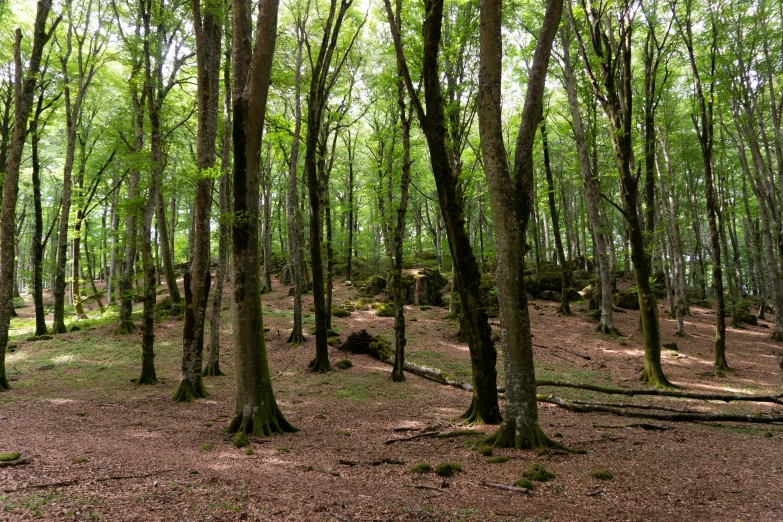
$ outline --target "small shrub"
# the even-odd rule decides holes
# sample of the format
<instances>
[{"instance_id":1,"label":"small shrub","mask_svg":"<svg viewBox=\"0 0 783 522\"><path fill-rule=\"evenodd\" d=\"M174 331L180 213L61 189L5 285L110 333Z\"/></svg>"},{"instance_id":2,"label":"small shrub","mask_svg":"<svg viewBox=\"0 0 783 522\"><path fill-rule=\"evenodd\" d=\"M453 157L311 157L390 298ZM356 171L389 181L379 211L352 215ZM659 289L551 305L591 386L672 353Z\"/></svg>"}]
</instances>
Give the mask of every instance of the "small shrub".
<instances>
[{"instance_id":1,"label":"small shrub","mask_svg":"<svg viewBox=\"0 0 783 522\"><path fill-rule=\"evenodd\" d=\"M335 363L335 366L339 369L343 370L347 370L351 368L353 366L352 362L348 359L341 359Z\"/></svg>"},{"instance_id":2,"label":"small shrub","mask_svg":"<svg viewBox=\"0 0 783 522\"><path fill-rule=\"evenodd\" d=\"M487 459L486 462L489 464L495 464L504 463L508 461L510 459L506 456L495 456Z\"/></svg>"},{"instance_id":3,"label":"small shrub","mask_svg":"<svg viewBox=\"0 0 783 522\"><path fill-rule=\"evenodd\" d=\"M431 466L425 462L421 462L414 465L411 469L411 473L418 474L422 474L431 472L432 470Z\"/></svg>"},{"instance_id":4,"label":"small shrub","mask_svg":"<svg viewBox=\"0 0 783 522\"><path fill-rule=\"evenodd\" d=\"M245 451L245 455L247 455L249 456L254 454L254 450L253 452L252 448L247 448Z\"/></svg>"},{"instance_id":5,"label":"small shrub","mask_svg":"<svg viewBox=\"0 0 783 522\"><path fill-rule=\"evenodd\" d=\"M771 438L773 435L770 431L766 431L763 433L763 437L767 438ZM1 457L0 460L2 460Z\"/></svg>"},{"instance_id":6,"label":"small shrub","mask_svg":"<svg viewBox=\"0 0 783 522\"><path fill-rule=\"evenodd\" d=\"M522 477L513 483L514 486L530 490L536 489L533 483L528 479L524 477Z\"/></svg>"},{"instance_id":7,"label":"small shrub","mask_svg":"<svg viewBox=\"0 0 783 522\"><path fill-rule=\"evenodd\" d=\"M611 480L613 477L613 473L609 470L605 468L596 468L590 471L590 475L594 478L600 480Z\"/></svg>"},{"instance_id":8,"label":"small shrub","mask_svg":"<svg viewBox=\"0 0 783 522\"><path fill-rule=\"evenodd\" d=\"M551 479L555 478L555 474L546 470L541 464L537 462L532 462L523 474L523 478L525 478L532 481L545 482Z\"/></svg>"},{"instance_id":9,"label":"small shrub","mask_svg":"<svg viewBox=\"0 0 783 522\"><path fill-rule=\"evenodd\" d=\"M459 464L452 462L442 462L436 466L435 471L436 474L442 477L449 477L453 476L456 472L460 472L463 470Z\"/></svg>"}]
</instances>

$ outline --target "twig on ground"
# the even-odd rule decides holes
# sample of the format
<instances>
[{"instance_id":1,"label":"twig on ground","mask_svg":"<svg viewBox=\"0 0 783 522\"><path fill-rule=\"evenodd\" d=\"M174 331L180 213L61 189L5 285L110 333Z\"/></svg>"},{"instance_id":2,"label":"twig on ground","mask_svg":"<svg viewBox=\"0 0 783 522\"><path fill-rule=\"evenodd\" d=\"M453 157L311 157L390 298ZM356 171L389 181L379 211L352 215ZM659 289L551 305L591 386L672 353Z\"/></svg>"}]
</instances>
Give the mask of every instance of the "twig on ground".
<instances>
[{"instance_id":1,"label":"twig on ground","mask_svg":"<svg viewBox=\"0 0 783 522\"><path fill-rule=\"evenodd\" d=\"M9 461L0 462L0 468L17 466L20 465L24 465L30 463L31 460L28 458L20 458L20 459Z\"/></svg>"}]
</instances>

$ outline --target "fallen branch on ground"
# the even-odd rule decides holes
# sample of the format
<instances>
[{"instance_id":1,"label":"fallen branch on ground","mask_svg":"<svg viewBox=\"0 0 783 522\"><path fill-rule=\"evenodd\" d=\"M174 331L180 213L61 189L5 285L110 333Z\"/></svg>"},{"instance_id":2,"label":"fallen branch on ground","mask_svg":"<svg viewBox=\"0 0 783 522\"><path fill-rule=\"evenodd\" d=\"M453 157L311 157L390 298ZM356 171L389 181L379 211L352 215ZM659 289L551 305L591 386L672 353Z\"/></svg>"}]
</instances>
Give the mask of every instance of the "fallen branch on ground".
<instances>
[{"instance_id":1,"label":"fallen branch on ground","mask_svg":"<svg viewBox=\"0 0 783 522\"><path fill-rule=\"evenodd\" d=\"M384 444L392 444L398 442L408 441L415 440L420 438L429 437L435 437L441 432L437 431L430 431L432 432L427 432L407 437L397 438L391 439L384 441Z\"/></svg>"},{"instance_id":2,"label":"fallen branch on ground","mask_svg":"<svg viewBox=\"0 0 783 522\"><path fill-rule=\"evenodd\" d=\"M775 395L753 395L731 394L719 394L703 393L683 392L672 390L648 389L630 389L614 388L603 386L584 383L577 383L565 381L558 381L540 380L536 382L538 387L560 387L586 390L609 394L631 396L642 395L672 397L702 400L713 400L727 402L738 401L761 402L775 403L783 405L783 394Z\"/></svg>"},{"instance_id":3,"label":"fallen branch on ground","mask_svg":"<svg viewBox=\"0 0 783 522\"><path fill-rule=\"evenodd\" d=\"M644 404L620 403L611 403L592 401L574 400L570 402L577 404L596 405L626 408L649 410L658 410L679 413L703 413L695 410L687 410L674 408L665 406L661 406Z\"/></svg>"},{"instance_id":4,"label":"fallen branch on ground","mask_svg":"<svg viewBox=\"0 0 783 522\"><path fill-rule=\"evenodd\" d=\"M664 431L669 430L674 428L661 425L652 424L646 423L636 423L620 425L602 425L593 423L593 428L608 429L633 428L640 428L645 430L656 431Z\"/></svg>"},{"instance_id":5,"label":"fallen branch on ground","mask_svg":"<svg viewBox=\"0 0 783 522\"><path fill-rule=\"evenodd\" d=\"M478 483L478 485L483 487L492 488L518 493L531 494L531 493L528 489L517 487L504 485L490 482L483 481Z\"/></svg>"},{"instance_id":6,"label":"fallen branch on ground","mask_svg":"<svg viewBox=\"0 0 783 522\"><path fill-rule=\"evenodd\" d=\"M626 417L651 419L675 422L700 421L717 422L737 422L764 423L783 422L783 415L753 414L720 414L685 412L673 413L632 411L634 410L596 404L578 404L559 397L538 395L539 402L545 402L558 405L570 411L607 413Z\"/></svg>"},{"instance_id":7,"label":"fallen branch on ground","mask_svg":"<svg viewBox=\"0 0 783 522\"><path fill-rule=\"evenodd\" d=\"M6 489L3 491L7 493L21 491L29 489L44 489L54 487L61 487L73 485L82 482L82 479L73 479L73 480L49 483L27 485L14 489ZM163 469L144 474L138 475L117 475L92 479L86 479L85 482L103 482L111 480L119 480L144 478L163 473L177 471L173 469Z\"/></svg>"},{"instance_id":8,"label":"fallen branch on ground","mask_svg":"<svg viewBox=\"0 0 783 522\"><path fill-rule=\"evenodd\" d=\"M0 468L9 467L28 464L31 460L28 458L21 458L16 460L10 461L6 461L0 462Z\"/></svg>"}]
</instances>

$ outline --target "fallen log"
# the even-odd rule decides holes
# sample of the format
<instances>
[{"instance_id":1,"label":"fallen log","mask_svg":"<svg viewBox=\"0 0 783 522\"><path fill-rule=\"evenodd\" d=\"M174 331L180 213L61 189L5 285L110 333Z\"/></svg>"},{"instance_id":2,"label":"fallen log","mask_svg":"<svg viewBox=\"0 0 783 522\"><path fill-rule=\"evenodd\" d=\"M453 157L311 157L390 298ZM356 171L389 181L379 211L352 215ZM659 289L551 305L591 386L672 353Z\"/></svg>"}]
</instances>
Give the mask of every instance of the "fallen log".
<instances>
[{"instance_id":1,"label":"fallen log","mask_svg":"<svg viewBox=\"0 0 783 522\"><path fill-rule=\"evenodd\" d=\"M17 466L20 465L24 465L29 464L31 460L28 458L22 458L11 461L4 461L0 462L0 468Z\"/></svg>"},{"instance_id":2,"label":"fallen log","mask_svg":"<svg viewBox=\"0 0 783 522\"><path fill-rule=\"evenodd\" d=\"M667 413L651 411L647 412L596 404L577 404L562 398L550 395L546 396L538 395L539 402L555 404L569 411L607 413L627 417L651 419L674 422L702 421L709 422L730 422L767 423L783 422L783 415L753 414L719 414L687 412L671 412Z\"/></svg>"},{"instance_id":3,"label":"fallen log","mask_svg":"<svg viewBox=\"0 0 783 522\"><path fill-rule=\"evenodd\" d=\"M558 387L579 389L593 391L608 394L631 396L641 395L683 398L701 400L713 400L725 402L740 401L773 403L783 405L783 394L775 395L758 395L722 394L683 392L672 390L648 389L629 389L615 388L585 383L577 383L564 381L537 380L537 387Z\"/></svg>"}]
</instances>

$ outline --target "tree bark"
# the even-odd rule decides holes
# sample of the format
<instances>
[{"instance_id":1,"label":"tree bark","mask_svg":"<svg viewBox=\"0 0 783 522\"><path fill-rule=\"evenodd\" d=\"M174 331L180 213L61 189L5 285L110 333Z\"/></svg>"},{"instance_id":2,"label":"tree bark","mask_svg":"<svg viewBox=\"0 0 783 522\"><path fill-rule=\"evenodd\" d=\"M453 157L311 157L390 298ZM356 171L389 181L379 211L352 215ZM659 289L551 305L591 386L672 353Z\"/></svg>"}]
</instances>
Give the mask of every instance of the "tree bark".
<instances>
[{"instance_id":1,"label":"tree bark","mask_svg":"<svg viewBox=\"0 0 783 522\"><path fill-rule=\"evenodd\" d=\"M5 366L5 358L12 307L12 292L14 283L16 204L18 197L20 167L23 149L28 130L27 121L31 111L35 87L38 80L43 48L51 37L60 21L59 16L52 24L48 32L45 27L51 6L51 0L38 0L34 26L32 48L26 71L22 71L21 43L22 39L22 31L18 28L15 33L14 54L15 75L14 80L14 126L3 178L3 192L2 207L0 211L0 391L9 389Z\"/></svg>"},{"instance_id":2,"label":"tree bark","mask_svg":"<svg viewBox=\"0 0 783 522\"><path fill-rule=\"evenodd\" d=\"M236 433L235 444L241 445L247 434L267 436L273 433L297 431L285 419L274 398L268 364L262 317L258 227L259 157L277 32L278 0L261 0L258 7L255 50L252 45L251 14L251 0L232 0L232 24L233 115L232 130L234 158L232 245L232 324L236 371L237 397L235 416L227 429L228 433Z\"/></svg>"},{"instance_id":3,"label":"tree bark","mask_svg":"<svg viewBox=\"0 0 783 522\"><path fill-rule=\"evenodd\" d=\"M502 425L489 439L494 445L522 449L557 445L545 435L539 426L534 365L527 296L524 280L524 260L528 249L526 233L531 211L534 180L533 147L536 130L542 116L543 93L551 49L560 22L563 0L547 0L546 10L535 48L533 62L529 70L527 90L516 142L513 179L509 170L502 129L501 90L503 46L501 32L502 0L481 0L478 116L485 173L495 227L497 250L497 275L501 325L501 336L506 384L506 409Z\"/></svg>"}]
</instances>

